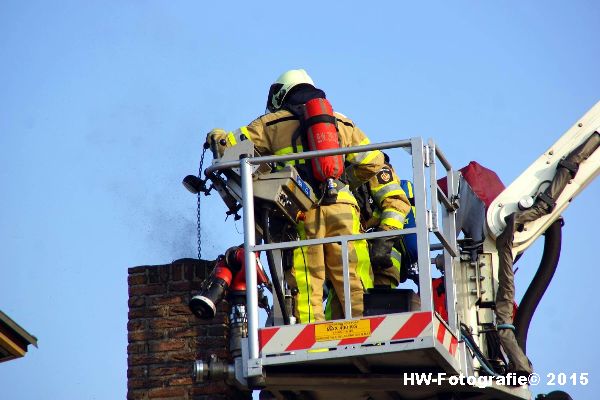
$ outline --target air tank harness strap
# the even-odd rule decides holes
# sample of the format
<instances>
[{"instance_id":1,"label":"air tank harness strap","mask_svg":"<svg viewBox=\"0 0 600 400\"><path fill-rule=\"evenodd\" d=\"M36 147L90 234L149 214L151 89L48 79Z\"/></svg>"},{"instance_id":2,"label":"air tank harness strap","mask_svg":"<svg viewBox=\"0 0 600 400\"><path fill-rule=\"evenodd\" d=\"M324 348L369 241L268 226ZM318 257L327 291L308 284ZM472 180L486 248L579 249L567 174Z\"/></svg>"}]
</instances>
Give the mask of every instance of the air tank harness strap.
<instances>
[{"instance_id":1,"label":"air tank harness strap","mask_svg":"<svg viewBox=\"0 0 600 400\"><path fill-rule=\"evenodd\" d=\"M325 114L321 114L314 116L310 117L304 121L305 126L308 127L318 123L330 123L337 126L337 119L333 116Z\"/></svg>"}]
</instances>

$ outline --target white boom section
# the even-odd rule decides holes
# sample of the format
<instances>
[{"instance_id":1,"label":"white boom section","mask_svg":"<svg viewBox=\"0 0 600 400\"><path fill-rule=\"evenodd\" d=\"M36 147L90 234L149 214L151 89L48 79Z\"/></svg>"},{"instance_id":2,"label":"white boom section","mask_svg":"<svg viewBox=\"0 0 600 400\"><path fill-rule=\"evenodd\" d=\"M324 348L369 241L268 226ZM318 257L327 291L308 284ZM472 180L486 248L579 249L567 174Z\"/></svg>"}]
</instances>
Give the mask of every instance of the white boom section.
<instances>
[{"instance_id":1,"label":"white boom section","mask_svg":"<svg viewBox=\"0 0 600 400\"><path fill-rule=\"evenodd\" d=\"M600 132L600 101L581 118L554 144L546 151L493 201L487 213L487 225L489 235L494 239L502 232L506 225L504 219L508 215L518 210L518 201L527 196L534 197L548 186L555 174L558 162L584 141L595 131ZM533 243L561 214L569 204L571 200L589 184L600 172L600 148L585 161L581 163L575 179L571 180L562 193L556 201L556 206L551 213L537 220L527 224L524 232L515 232L513 250L513 254L517 254L523 251Z\"/></svg>"}]
</instances>

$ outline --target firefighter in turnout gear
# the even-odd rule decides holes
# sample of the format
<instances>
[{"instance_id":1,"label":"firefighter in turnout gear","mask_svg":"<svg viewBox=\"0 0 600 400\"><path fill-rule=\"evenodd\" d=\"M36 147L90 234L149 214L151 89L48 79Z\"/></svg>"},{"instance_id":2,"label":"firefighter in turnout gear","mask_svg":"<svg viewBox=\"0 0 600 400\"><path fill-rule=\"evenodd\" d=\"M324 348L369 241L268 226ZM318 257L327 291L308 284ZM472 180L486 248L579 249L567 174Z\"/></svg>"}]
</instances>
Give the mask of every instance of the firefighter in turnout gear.
<instances>
[{"instance_id":1,"label":"firefighter in turnout gear","mask_svg":"<svg viewBox=\"0 0 600 400\"><path fill-rule=\"evenodd\" d=\"M364 229L373 229L385 231L404 228L404 222L411 209L411 204L405 192L401 186L400 181L389 161L388 155L384 153L385 157L385 166L367 182L354 191L361 211L361 221ZM382 286L395 288L407 278L401 275L403 254L399 251L402 241L397 237L369 240L370 264L374 278L370 285L365 285L366 290L375 286ZM335 290L329 290L326 308L326 319L338 319L344 313Z\"/></svg>"},{"instance_id":2,"label":"firefighter in turnout gear","mask_svg":"<svg viewBox=\"0 0 600 400\"><path fill-rule=\"evenodd\" d=\"M372 208L372 215L364 215L368 210L362 208L366 229L374 228L377 230L386 231L398 229L403 229L405 219L411 209L411 205L386 154L386 164L377 174L368 181L367 185L368 194L372 200L367 206ZM386 238L374 239L369 241L370 249L370 258L374 276L374 285L380 286L397 287L400 282L401 260L401 253L393 246L399 238L390 237Z\"/></svg>"},{"instance_id":3,"label":"firefighter in turnout gear","mask_svg":"<svg viewBox=\"0 0 600 400\"><path fill-rule=\"evenodd\" d=\"M240 140L249 139L261 155L282 155L306 151L309 147L302 131L302 112L306 103L314 99L325 99L325 92L316 88L312 80L304 70L291 70L281 75L271 87L268 95L267 104L268 113L257 118L248 125L230 133L214 129L206 140L210 143L226 143L226 147L234 145ZM344 155L345 167L344 177L335 180L335 191L330 191L314 178L310 160L300 160L287 162L297 169L302 179L310 184L320 201L306 213L303 221L298 221L297 229L301 238L311 239L360 233L360 210L349 186L357 186L367 181L381 170L384 164L384 157L382 152L376 150ZM295 314L300 323L324 320L323 304L323 284L327 278L338 293L343 293L343 283L341 243L329 243L324 245L306 246L294 250L294 268L286 273L286 281L296 295ZM352 317L363 316L363 290L372 284L372 274L368 260L368 251L366 240L349 242L350 290ZM339 113L334 113L340 147L346 147L370 144L369 139L351 120Z\"/></svg>"}]
</instances>

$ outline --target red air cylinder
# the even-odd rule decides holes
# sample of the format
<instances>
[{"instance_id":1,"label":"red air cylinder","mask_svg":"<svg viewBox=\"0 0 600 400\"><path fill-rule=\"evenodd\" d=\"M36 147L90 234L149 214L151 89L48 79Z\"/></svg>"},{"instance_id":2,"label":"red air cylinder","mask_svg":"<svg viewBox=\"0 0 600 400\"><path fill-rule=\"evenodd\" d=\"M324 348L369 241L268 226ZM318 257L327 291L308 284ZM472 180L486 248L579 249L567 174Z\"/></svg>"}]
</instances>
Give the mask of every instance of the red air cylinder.
<instances>
[{"instance_id":1,"label":"red air cylinder","mask_svg":"<svg viewBox=\"0 0 600 400\"><path fill-rule=\"evenodd\" d=\"M321 98L318 98L307 101L305 105L305 112L304 116L306 128L306 133L309 150L314 151L336 149L340 147L338 133L336 125L336 119L331 105L328 100ZM316 157L311 160L314 178L321 182L326 182L329 178L339 179L344 171L344 158L341 154L336 156Z\"/></svg>"}]
</instances>

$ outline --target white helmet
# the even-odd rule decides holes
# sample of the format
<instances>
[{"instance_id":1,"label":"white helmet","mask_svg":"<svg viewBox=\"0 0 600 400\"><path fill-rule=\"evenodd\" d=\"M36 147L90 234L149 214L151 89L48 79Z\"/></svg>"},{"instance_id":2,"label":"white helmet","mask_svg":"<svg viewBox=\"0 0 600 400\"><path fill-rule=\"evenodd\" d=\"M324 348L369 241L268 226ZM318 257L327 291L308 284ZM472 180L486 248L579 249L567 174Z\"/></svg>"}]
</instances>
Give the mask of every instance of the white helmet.
<instances>
[{"instance_id":1,"label":"white helmet","mask_svg":"<svg viewBox=\"0 0 600 400\"><path fill-rule=\"evenodd\" d=\"M296 70L290 70L284 73L271 85L268 96L267 103L267 109L272 112L274 112L280 109L287 94L296 86L302 84L308 84L314 87L314 82L304 69L298 69Z\"/></svg>"}]
</instances>

